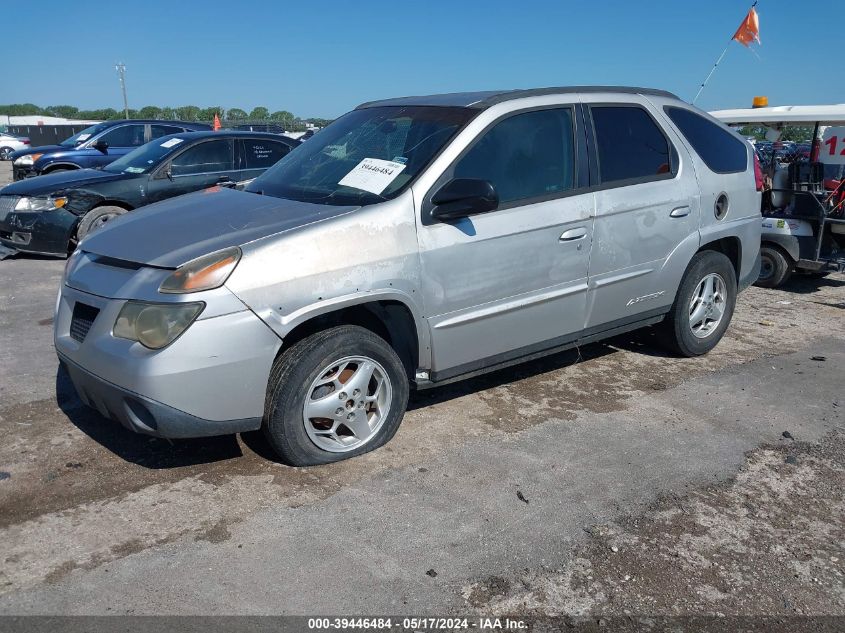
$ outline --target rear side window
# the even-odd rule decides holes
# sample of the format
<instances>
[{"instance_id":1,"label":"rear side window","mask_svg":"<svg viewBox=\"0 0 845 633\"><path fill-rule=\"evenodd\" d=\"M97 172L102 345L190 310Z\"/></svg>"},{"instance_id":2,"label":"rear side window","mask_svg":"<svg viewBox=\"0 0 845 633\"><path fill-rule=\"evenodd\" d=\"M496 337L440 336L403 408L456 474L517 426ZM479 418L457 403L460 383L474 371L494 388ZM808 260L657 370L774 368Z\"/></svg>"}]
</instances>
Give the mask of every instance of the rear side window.
<instances>
[{"instance_id":1,"label":"rear side window","mask_svg":"<svg viewBox=\"0 0 845 633\"><path fill-rule=\"evenodd\" d=\"M455 165L452 177L489 180L497 190L501 204L540 197L549 196L572 189L574 185L575 167L574 137L572 110L567 108L534 111L515 115L501 121L485 132L475 144Z\"/></svg>"},{"instance_id":2,"label":"rear side window","mask_svg":"<svg viewBox=\"0 0 845 633\"><path fill-rule=\"evenodd\" d=\"M151 140L165 136L184 132L184 128L176 126L153 124L151 126Z\"/></svg>"},{"instance_id":3,"label":"rear side window","mask_svg":"<svg viewBox=\"0 0 845 633\"><path fill-rule=\"evenodd\" d=\"M591 106L591 110L597 148L600 179L603 184L653 180L658 177L672 173L671 151L667 138L649 114L641 107L619 106Z\"/></svg>"},{"instance_id":4,"label":"rear side window","mask_svg":"<svg viewBox=\"0 0 845 633\"><path fill-rule=\"evenodd\" d=\"M666 112L710 170L721 174L742 172L747 169L747 151L746 144L733 133L697 114L687 109L676 107L665 107Z\"/></svg>"},{"instance_id":5,"label":"rear side window","mask_svg":"<svg viewBox=\"0 0 845 633\"><path fill-rule=\"evenodd\" d=\"M219 139L200 143L187 149L173 159L171 165L171 172L173 176L229 171L233 170L233 157L231 140L225 139Z\"/></svg>"},{"instance_id":6,"label":"rear side window","mask_svg":"<svg viewBox=\"0 0 845 633\"><path fill-rule=\"evenodd\" d=\"M290 151L289 146L281 142L263 139L244 139L241 143L241 148L242 152L239 169L266 169L278 161Z\"/></svg>"}]
</instances>

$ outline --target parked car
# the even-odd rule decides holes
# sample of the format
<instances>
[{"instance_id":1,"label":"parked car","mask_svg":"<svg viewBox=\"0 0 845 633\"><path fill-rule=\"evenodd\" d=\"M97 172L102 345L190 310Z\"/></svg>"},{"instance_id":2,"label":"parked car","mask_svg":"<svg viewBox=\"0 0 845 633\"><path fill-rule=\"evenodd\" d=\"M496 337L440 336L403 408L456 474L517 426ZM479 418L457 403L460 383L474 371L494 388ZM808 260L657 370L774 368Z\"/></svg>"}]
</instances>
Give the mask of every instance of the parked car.
<instances>
[{"instance_id":1,"label":"parked car","mask_svg":"<svg viewBox=\"0 0 845 633\"><path fill-rule=\"evenodd\" d=\"M30 144L30 138L13 135L6 132L0 132L0 161L10 160L11 155L16 151L27 149Z\"/></svg>"},{"instance_id":2,"label":"parked car","mask_svg":"<svg viewBox=\"0 0 845 633\"><path fill-rule=\"evenodd\" d=\"M657 324L661 341L680 355L695 356L713 349L729 326L738 292L758 278L761 219L750 145L725 126L671 94L657 90L583 87L409 97L364 104L331 124L244 188L190 194L123 217L84 239L67 264L55 315L54 345L83 402L137 432L166 437L217 435L263 428L271 445L288 464L326 464L369 451L390 440L402 420L410 388L427 388L645 326Z\"/></svg>"},{"instance_id":3,"label":"parked car","mask_svg":"<svg viewBox=\"0 0 845 633\"><path fill-rule=\"evenodd\" d=\"M139 120L108 121L91 126L63 141L58 145L42 146L20 150L11 154L10 158L13 162L13 177L15 181L43 174L86 168L100 168L147 142L166 135L191 131L211 130L210 125L175 121Z\"/></svg>"},{"instance_id":4,"label":"parked car","mask_svg":"<svg viewBox=\"0 0 845 633\"><path fill-rule=\"evenodd\" d=\"M14 183L0 190L0 244L23 252L66 256L84 236L120 215L148 204L216 185L237 186L255 178L299 144L296 140L271 134L252 132L212 132L208 131L165 136L136 149L99 170L85 169L50 174Z\"/></svg>"}]
</instances>

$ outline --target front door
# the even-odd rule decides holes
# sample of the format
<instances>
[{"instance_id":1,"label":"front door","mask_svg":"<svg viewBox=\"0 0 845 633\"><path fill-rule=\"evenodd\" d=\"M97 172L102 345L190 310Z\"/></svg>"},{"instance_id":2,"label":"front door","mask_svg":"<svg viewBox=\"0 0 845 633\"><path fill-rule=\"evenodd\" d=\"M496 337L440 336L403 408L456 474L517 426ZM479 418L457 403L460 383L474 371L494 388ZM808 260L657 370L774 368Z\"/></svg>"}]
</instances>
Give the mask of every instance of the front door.
<instances>
[{"instance_id":1,"label":"front door","mask_svg":"<svg viewBox=\"0 0 845 633\"><path fill-rule=\"evenodd\" d=\"M488 126L450 166L425 198L428 202L435 191L452 178L470 178L491 181L500 196L499 209L453 222L432 221L424 200L418 231L424 304L431 330L432 378L438 380L516 358L569 339L583 327L593 218L593 194L579 193L580 173L578 159L583 132L576 123L576 106L563 105L509 114Z\"/></svg>"},{"instance_id":2,"label":"front door","mask_svg":"<svg viewBox=\"0 0 845 633\"><path fill-rule=\"evenodd\" d=\"M104 153L97 149L91 160L91 167L101 167L110 163L145 143L145 123L133 123L115 126L107 131L96 140L109 144Z\"/></svg>"},{"instance_id":3,"label":"front door","mask_svg":"<svg viewBox=\"0 0 845 633\"><path fill-rule=\"evenodd\" d=\"M226 182L231 182L234 174L233 153L233 141L228 138L217 138L199 142L183 150L164 165L150 182L148 196L148 203L155 202L176 196L200 190Z\"/></svg>"}]
</instances>

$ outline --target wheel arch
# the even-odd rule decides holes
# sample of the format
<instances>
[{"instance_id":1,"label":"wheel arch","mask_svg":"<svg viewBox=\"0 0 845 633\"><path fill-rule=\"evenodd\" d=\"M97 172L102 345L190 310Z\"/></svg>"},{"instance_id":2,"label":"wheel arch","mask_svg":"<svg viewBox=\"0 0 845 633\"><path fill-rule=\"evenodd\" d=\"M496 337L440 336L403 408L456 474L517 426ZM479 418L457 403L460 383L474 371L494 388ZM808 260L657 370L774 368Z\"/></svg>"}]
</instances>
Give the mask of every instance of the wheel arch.
<instances>
[{"instance_id":1,"label":"wheel arch","mask_svg":"<svg viewBox=\"0 0 845 633\"><path fill-rule=\"evenodd\" d=\"M740 280L742 257L742 244L740 238L735 236L727 236L712 240L701 245L696 253L707 251L713 251L721 253L728 257L735 271L737 282L741 281Z\"/></svg>"},{"instance_id":2,"label":"wheel arch","mask_svg":"<svg viewBox=\"0 0 845 633\"><path fill-rule=\"evenodd\" d=\"M797 236L789 235L764 234L761 239L761 245L772 245L778 247L786 253L796 263L800 258L800 244Z\"/></svg>"},{"instance_id":3,"label":"wheel arch","mask_svg":"<svg viewBox=\"0 0 845 633\"><path fill-rule=\"evenodd\" d=\"M82 168L78 164L70 162L57 162L53 163L50 163L46 165L40 170L40 174L46 174L57 169L62 169L77 170Z\"/></svg>"},{"instance_id":4,"label":"wheel arch","mask_svg":"<svg viewBox=\"0 0 845 633\"><path fill-rule=\"evenodd\" d=\"M326 309L315 308L300 315L289 323L290 328L282 337L283 343L278 353L281 354L297 342L321 330L340 325L356 325L364 328L385 339L399 356L408 373L409 379L413 380L418 367L425 364L421 353L428 349L428 341L416 310L408 302L387 294L376 299L361 296L358 301L345 301L331 306Z\"/></svg>"},{"instance_id":5,"label":"wheel arch","mask_svg":"<svg viewBox=\"0 0 845 633\"><path fill-rule=\"evenodd\" d=\"M127 211L131 211L134 210L134 207L126 202L121 200L109 199L104 199L104 200L97 202L86 214L98 208L106 206L115 206L123 209Z\"/></svg>"}]
</instances>

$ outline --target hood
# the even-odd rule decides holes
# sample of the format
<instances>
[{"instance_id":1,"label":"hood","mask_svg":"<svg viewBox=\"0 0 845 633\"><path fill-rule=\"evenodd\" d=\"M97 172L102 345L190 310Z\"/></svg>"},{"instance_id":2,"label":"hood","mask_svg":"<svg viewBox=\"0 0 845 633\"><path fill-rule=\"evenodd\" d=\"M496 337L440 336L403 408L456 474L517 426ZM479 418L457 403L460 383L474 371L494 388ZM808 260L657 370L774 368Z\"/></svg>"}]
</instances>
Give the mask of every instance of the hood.
<instances>
[{"instance_id":1,"label":"hood","mask_svg":"<svg viewBox=\"0 0 845 633\"><path fill-rule=\"evenodd\" d=\"M48 146L30 147L13 152L10 157L10 161L26 155L37 153L49 153L59 151L65 151L73 148L64 147L59 145L46 145Z\"/></svg>"},{"instance_id":2,"label":"hood","mask_svg":"<svg viewBox=\"0 0 845 633\"><path fill-rule=\"evenodd\" d=\"M26 179L12 183L4 187L2 191L2 195L10 195L31 196L51 194L62 190L82 188L94 184L136 177L130 174L116 173L91 169L82 169L42 175L35 178Z\"/></svg>"},{"instance_id":3,"label":"hood","mask_svg":"<svg viewBox=\"0 0 845 633\"><path fill-rule=\"evenodd\" d=\"M175 268L197 257L231 246L240 246L258 239L354 211L358 206L336 206L307 203L222 188L213 188L147 206L110 221L106 226L84 239L78 247L83 251L122 260L164 268Z\"/></svg>"}]
</instances>

